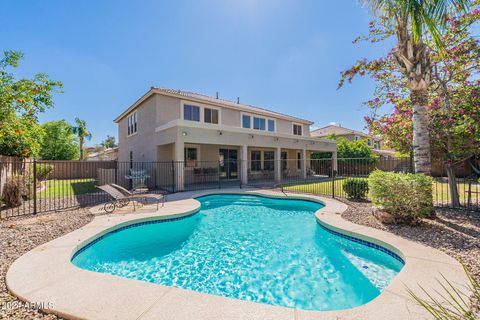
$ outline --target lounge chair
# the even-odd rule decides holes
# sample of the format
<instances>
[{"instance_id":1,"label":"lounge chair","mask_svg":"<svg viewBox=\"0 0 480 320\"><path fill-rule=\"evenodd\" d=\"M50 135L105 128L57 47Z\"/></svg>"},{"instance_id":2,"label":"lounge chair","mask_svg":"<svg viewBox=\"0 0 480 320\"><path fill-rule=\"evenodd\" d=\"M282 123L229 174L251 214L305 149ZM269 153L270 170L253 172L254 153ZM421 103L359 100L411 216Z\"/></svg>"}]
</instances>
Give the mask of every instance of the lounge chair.
<instances>
[{"instance_id":1,"label":"lounge chair","mask_svg":"<svg viewBox=\"0 0 480 320\"><path fill-rule=\"evenodd\" d=\"M119 208L123 207L127 205L132 201L134 207L134 211L136 211L136 202L147 202L154 199L157 205L157 211L161 201L162 203L162 207L165 198L164 195L144 194L125 194L115 187L111 185L102 185L97 187L108 194L111 199L112 200L104 204L104 210L108 213L112 213L117 207ZM130 193L126 188L125 190Z\"/></svg>"},{"instance_id":2,"label":"lounge chair","mask_svg":"<svg viewBox=\"0 0 480 320\"><path fill-rule=\"evenodd\" d=\"M157 209L158 209L158 205L161 201L163 207L166 200L166 194L164 193L148 193L136 191L130 191L123 187L119 185L115 184L109 184L118 190L123 194L126 196L130 197L141 198L147 202L149 201L147 200L152 200L156 201L157 205Z\"/></svg>"}]
</instances>

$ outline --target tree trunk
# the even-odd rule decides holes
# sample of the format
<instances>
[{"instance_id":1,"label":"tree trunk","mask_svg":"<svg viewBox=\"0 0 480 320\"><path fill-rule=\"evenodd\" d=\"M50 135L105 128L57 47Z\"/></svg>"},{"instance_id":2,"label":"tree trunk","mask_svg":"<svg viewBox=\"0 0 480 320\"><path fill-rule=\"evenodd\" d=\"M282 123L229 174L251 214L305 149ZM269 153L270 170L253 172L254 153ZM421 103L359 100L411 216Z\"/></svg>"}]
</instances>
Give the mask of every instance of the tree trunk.
<instances>
[{"instance_id":1,"label":"tree trunk","mask_svg":"<svg viewBox=\"0 0 480 320\"><path fill-rule=\"evenodd\" d=\"M83 143L83 138L81 138L79 139L80 153L80 160L83 160L84 159L83 154L83 145L84 141Z\"/></svg>"},{"instance_id":2,"label":"tree trunk","mask_svg":"<svg viewBox=\"0 0 480 320\"><path fill-rule=\"evenodd\" d=\"M431 164L430 141L428 122L427 106L428 102L428 89L411 90L411 99L413 106L413 150L415 170L416 173L423 173L429 175L431 174Z\"/></svg>"},{"instance_id":3,"label":"tree trunk","mask_svg":"<svg viewBox=\"0 0 480 320\"><path fill-rule=\"evenodd\" d=\"M446 164L446 168L448 180L449 191L451 200L452 207L456 208L460 207L460 203L458 190L456 181L456 177L454 169L454 166L450 163Z\"/></svg>"}]
</instances>

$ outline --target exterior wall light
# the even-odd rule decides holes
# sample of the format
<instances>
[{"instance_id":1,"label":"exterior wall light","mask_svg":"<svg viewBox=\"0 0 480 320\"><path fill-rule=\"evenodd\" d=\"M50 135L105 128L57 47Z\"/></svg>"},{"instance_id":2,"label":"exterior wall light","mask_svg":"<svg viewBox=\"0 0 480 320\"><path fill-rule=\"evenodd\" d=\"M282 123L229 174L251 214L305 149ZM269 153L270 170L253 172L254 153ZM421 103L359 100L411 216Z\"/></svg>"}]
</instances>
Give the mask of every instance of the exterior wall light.
<instances>
[{"instance_id":1,"label":"exterior wall light","mask_svg":"<svg viewBox=\"0 0 480 320\"><path fill-rule=\"evenodd\" d=\"M186 136L189 134L185 131L183 131L182 134L182 136Z\"/></svg>"}]
</instances>

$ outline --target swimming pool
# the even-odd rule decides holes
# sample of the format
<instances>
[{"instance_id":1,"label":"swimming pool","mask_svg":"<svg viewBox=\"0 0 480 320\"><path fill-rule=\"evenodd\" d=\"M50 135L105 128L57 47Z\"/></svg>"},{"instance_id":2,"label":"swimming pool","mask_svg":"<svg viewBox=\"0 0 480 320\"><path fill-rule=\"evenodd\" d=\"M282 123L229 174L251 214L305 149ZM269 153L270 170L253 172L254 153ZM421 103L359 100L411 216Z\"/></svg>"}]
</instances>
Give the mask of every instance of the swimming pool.
<instances>
[{"instance_id":1,"label":"swimming pool","mask_svg":"<svg viewBox=\"0 0 480 320\"><path fill-rule=\"evenodd\" d=\"M403 266L403 261L395 254L383 248L336 234L318 224L313 214L324 205L312 201L288 199L279 199L250 195L223 195L200 196L201 208L197 213L178 219L142 223L120 228L101 237L79 250L71 260L76 266L88 270L228 297L300 309L315 310L332 310L349 308L365 304L380 294Z\"/></svg>"}]
</instances>

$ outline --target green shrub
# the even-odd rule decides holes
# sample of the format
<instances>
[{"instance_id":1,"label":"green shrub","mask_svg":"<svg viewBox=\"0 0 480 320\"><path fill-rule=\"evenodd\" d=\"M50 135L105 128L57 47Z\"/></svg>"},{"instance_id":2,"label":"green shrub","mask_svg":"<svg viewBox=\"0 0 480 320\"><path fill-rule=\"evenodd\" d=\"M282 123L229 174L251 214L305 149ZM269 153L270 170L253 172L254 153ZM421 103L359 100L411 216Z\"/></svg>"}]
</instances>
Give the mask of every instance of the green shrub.
<instances>
[{"instance_id":1,"label":"green shrub","mask_svg":"<svg viewBox=\"0 0 480 320\"><path fill-rule=\"evenodd\" d=\"M344 191L347 195L349 198L356 199L366 199L369 189L368 185L368 181L366 179L358 178L349 178L345 180L344 179L342 187Z\"/></svg>"},{"instance_id":2,"label":"green shrub","mask_svg":"<svg viewBox=\"0 0 480 320\"><path fill-rule=\"evenodd\" d=\"M48 177L50 173L54 170L54 166L53 165L45 164L37 164L36 171L36 175L37 181L45 181Z\"/></svg>"},{"instance_id":3,"label":"green shrub","mask_svg":"<svg viewBox=\"0 0 480 320\"><path fill-rule=\"evenodd\" d=\"M420 174L385 172L384 171L376 170L369 175L368 182L371 199L373 204L378 207L381 211L391 215L393 222L398 223L415 223L421 218L431 215L433 211L432 184L432 179L426 175Z\"/></svg>"}]
</instances>

